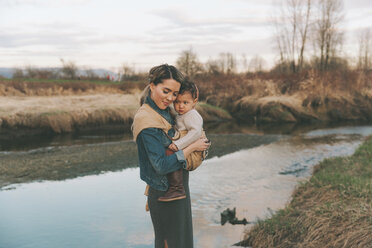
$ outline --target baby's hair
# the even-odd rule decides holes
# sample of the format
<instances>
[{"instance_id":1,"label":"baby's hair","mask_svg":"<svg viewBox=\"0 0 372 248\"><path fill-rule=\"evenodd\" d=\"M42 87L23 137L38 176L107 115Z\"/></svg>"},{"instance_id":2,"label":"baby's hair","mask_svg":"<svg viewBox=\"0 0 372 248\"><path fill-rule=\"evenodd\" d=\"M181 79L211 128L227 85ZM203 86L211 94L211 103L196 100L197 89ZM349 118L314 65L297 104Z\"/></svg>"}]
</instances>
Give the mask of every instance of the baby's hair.
<instances>
[{"instance_id":1,"label":"baby's hair","mask_svg":"<svg viewBox=\"0 0 372 248\"><path fill-rule=\"evenodd\" d=\"M179 94L183 94L187 92L189 92L194 100L198 98L199 96L199 91L195 83L188 79L185 79L181 84L180 91L179 89Z\"/></svg>"}]
</instances>

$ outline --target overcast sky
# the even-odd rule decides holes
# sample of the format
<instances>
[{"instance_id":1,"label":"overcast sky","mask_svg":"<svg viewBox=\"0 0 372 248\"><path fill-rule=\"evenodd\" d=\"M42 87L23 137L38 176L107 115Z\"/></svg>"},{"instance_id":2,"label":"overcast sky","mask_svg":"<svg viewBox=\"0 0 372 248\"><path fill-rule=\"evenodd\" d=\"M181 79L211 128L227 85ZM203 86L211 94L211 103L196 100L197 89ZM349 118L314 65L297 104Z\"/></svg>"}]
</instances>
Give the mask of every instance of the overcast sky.
<instances>
[{"instance_id":1,"label":"overcast sky","mask_svg":"<svg viewBox=\"0 0 372 248\"><path fill-rule=\"evenodd\" d=\"M74 61L78 66L96 68L115 69L123 63L134 65L139 70L146 70L152 66L162 63L174 64L181 51L192 47L203 63L210 58L216 58L221 52L231 52L239 59L244 53L248 60L255 55L259 55L266 59L270 65L275 58L275 54L269 19L275 5L281 2L280 0L128 0L0 0L0 67L23 67L28 65L44 67L60 66L60 58L69 61ZM344 53L356 55L357 30L372 25L372 0L344 0L345 20L342 27L347 31Z\"/></svg>"}]
</instances>

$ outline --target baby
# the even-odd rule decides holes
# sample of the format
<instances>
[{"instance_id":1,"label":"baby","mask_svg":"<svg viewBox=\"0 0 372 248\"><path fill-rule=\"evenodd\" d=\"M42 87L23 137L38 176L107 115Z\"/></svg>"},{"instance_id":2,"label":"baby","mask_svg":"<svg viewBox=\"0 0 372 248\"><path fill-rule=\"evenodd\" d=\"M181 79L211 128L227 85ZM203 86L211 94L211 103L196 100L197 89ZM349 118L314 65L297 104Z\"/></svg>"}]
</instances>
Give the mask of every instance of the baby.
<instances>
[{"instance_id":1,"label":"baby","mask_svg":"<svg viewBox=\"0 0 372 248\"><path fill-rule=\"evenodd\" d=\"M198 90L194 82L186 80L182 83L177 99L174 102L174 108L178 114L176 117L176 126L182 137L176 140L168 146L167 155L168 155L174 152L185 148L201 137L203 133L203 120L201 116L195 108L195 106L198 100ZM183 185L183 169L167 174L169 188L165 195L157 199L160 201L172 201L186 198L186 196ZM199 157L196 160L199 166L206 154L202 152L197 152L191 155ZM188 170L192 170L190 163L195 162L190 159L187 159L188 165Z\"/></svg>"}]
</instances>

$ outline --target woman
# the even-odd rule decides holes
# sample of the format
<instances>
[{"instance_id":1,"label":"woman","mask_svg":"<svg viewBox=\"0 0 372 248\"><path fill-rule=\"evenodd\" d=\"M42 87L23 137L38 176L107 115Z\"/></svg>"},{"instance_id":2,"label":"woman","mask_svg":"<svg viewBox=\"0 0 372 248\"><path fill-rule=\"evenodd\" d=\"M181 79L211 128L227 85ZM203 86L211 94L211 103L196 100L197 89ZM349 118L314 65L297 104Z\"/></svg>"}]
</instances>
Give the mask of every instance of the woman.
<instances>
[{"instance_id":1,"label":"woman","mask_svg":"<svg viewBox=\"0 0 372 248\"><path fill-rule=\"evenodd\" d=\"M191 153L195 151L203 151L209 147L206 139L201 139L182 150L176 152L167 156L166 149L171 143L171 138L175 133L173 127L174 121L170 113L169 105L175 100L183 80L183 75L173 66L165 64L151 68L149 74L149 86L150 91L145 95L144 103L137 112L134 118L133 127L133 133L138 149L140 168L140 178L150 186L148 194L148 203L155 234L155 248L193 248L193 234L192 225L191 204L188 183L189 176L188 171L184 170L183 177L183 182L187 198L169 202L161 202L157 199L164 195L168 187L168 183L166 175L181 168L186 168L186 162L185 158Z\"/></svg>"}]
</instances>

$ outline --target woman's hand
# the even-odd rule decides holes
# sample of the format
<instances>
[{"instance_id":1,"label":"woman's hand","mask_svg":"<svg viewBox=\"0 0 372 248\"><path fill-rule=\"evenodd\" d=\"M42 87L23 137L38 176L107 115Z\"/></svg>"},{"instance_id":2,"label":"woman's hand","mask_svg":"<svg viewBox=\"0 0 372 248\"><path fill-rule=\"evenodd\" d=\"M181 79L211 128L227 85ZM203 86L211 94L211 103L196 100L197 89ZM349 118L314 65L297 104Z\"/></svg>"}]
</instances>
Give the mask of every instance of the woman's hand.
<instances>
[{"instance_id":1,"label":"woman's hand","mask_svg":"<svg viewBox=\"0 0 372 248\"><path fill-rule=\"evenodd\" d=\"M196 141L188 146L189 147L184 148L183 151L185 158L191 153L195 151L203 151L209 148L210 144L209 140L208 139L204 137L205 138L201 138Z\"/></svg>"},{"instance_id":2,"label":"woman's hand","mask_svg":"<svg viewBox=\"0 0 372 248\"><path fill-rule=\"evenodd\" d=\"M189 146L193 146L193 151L203 151L209 148L210 144L210 142L207 138L203 137L205 138L201 138L196 141Z\"/></svg>"}]
</instances>

